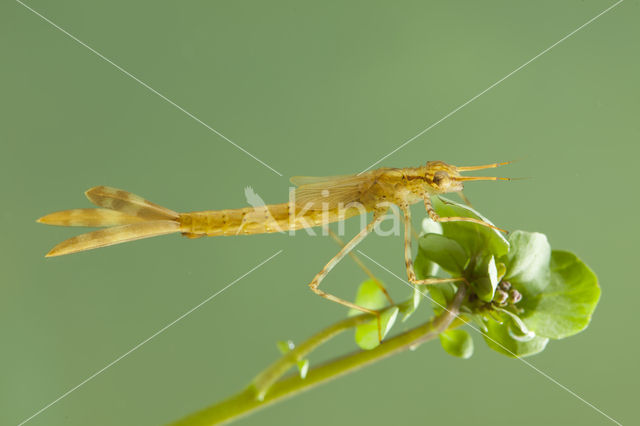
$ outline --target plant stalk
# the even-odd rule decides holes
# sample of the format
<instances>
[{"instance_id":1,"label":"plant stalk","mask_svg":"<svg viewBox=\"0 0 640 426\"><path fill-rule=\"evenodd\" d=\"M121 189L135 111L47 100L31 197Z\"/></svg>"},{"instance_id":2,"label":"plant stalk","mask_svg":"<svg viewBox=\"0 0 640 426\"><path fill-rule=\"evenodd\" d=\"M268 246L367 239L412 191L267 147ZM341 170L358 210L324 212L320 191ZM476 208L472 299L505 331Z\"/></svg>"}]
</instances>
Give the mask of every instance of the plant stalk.
<instances>
[{"instance_id":1,"label":"plant stalk","mask_svg":"<svg viewBox=\"0 0 640 426\"><path fill-rule=\"evenodd\" d=\"M274 382L274 378L279 377L302 356L342 330L358 325L359 318L369 319L367 315L349 318L341 321L325 329L308 340L258 375L250 386L236 395L190 415L174 423L173 426L199 426L220 424L234 420L266 406L302 392L395 354L433 339L450 327L460 325L459 321L454 322L458 315L460 307L466 295L467 290L465 285L460 285L454 298L444 312L423 324L389 339L372 350L359 351L331 360L309 370L306 378L302 379L297 374L288 376ZM261 386L263 398L259 398L259 392L257 386ZM269 392L264 393L264 385ZM296 349L300 351L295 354Z\"/></svg>"}]
</instances>

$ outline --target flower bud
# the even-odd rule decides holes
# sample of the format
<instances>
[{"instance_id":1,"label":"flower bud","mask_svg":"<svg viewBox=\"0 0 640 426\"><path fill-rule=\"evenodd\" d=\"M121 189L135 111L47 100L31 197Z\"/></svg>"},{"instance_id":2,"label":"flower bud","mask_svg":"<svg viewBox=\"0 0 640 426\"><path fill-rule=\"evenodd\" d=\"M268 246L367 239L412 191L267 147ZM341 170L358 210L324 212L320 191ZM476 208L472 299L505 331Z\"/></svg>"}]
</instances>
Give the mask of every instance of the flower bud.
<instances>
[{"instance_id":1,"label":"flower bud","mask_svg":"<svg viewBox=\"0 0 640 426\"><path fill-rule=\"evenodd\" d=\"M507 281L501 281L499 285L499 286L502 290L507 291L511 289L511 283Z\"/></svg>"},{"instance_id":2,"label":"flower bud","mask_svg":"<svg viewBox=\"0 0 640 426\"><path fill-rule=\"evenodd\" d=\"M495 293L493 301L499 305L502 305L507 304L506 303L509 298L509 294L501 289L497 289Z\"/></svg>"},{"instance_id":3,"label":"flower bud","mask_svg":"<svg viewBox=\"0 0 640 426\"><path fill-rule=\"evenodd\" d=\"M512 289L509 293L508 299L510 304L516 304L520 301L522 300L522 294L517 291L516 289Z\"/></svg>"}]
</instances>

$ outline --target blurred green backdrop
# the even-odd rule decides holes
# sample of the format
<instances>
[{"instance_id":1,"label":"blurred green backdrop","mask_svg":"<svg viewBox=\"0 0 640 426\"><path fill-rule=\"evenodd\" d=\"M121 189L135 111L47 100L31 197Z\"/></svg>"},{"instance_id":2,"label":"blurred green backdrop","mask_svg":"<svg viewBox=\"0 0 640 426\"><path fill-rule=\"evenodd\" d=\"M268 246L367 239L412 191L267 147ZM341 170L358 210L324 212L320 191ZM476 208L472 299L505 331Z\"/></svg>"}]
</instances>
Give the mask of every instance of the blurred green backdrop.
<instances>
[{"instance_id":1,"label":"blurred green backdrop","mask_svg":"<svg viewBox=\"0 0 640 426\"><path fill-rule=\"evenodd\" d=\"M0 187L2 191L0 333L0 424L19 423L278 250L282 254L31 420L29 425L153 425L169 422L237 391L277 356L275 341L288 338L299 341L341 317L346 310L313 295L305 285L337 250L331 239L281 235L189 240L173 235L45 261L43 253L76 231L35 224L34 219L53 210L90 206L81 192L97 184L121 187L170 208L183 211L245 206L243 189L250 184L268 203L285 201L291 174L324 175L358 172L613 4L609 1L381 1L125 2L31 0L27 4L282 173L278 176L15 1L0 5L1 86ZM463 166L524 157L524 161L500 170L502 175L533 177L522 182L469 184L467 194L478 209L503 228L541 231L548 235L553 247L575 251L599 276L603 294L590 329L576 337L553 343L531 363L617 420L631 424L636 409L639 345L633 328L639 288L633 275L638 233L637 168L640 106L639 1L627 0L383 162L383 166L414 166L436 158ZM245 418L240 425L402 424L609 424L604 417L521 362L493 353L475 334L476 354L467 362L449 357L435 341ZM367 239L361 248L402 277L402 239L374 237ZM364 276L351 261L339 265L323 284L327 290L351 298ZM343 335L311 360L354 349L352 335ZM369 265L400 299L407 289L385 272Z\"/></svg>"}]
</instances>

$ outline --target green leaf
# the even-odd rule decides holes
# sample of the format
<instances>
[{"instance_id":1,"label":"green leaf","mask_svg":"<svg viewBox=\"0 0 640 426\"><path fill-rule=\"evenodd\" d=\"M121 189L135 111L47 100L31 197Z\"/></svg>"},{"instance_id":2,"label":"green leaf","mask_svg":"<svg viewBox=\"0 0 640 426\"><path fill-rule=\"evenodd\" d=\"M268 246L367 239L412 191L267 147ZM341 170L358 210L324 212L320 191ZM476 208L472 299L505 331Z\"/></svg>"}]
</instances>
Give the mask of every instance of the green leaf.
<instances>
[{"instance_id":1,"label":"green leaf","mask_svg":"<svg viewBox=\"0 0 640 426\"><path fill-rule=\"evenodd\" d=\"M523 342L527 342L531 340L536 336L535 332L529 330L524 321L514 313L502 308L496 308L496 310L510 317L512 321L511 323L507 325L510 336L516 340Z\"/></svg>"},{"instance_id":2,"label":"green leaf","mask_svg":"<svg viewBox=\"0 0 640 426\"><path fill-rule=\"evenodd\" d=\"M423 279L433 277L436 275L439 268L439 266L428 257L426 253L419 248L417 254L413 263L414 265L414 271L418 279Z\"/></svg>"},{"instance_id":3,"label":"green leaf","mask_svg":"<svg viewBox=\"0 0 640 426\"><path fill-rule=\"evenodd\" d=\"M469 260L467 254L463 247L456 241L438 234L426 234L420 238L419 251L423 252L426 258L436 263L446 271L458 274L463 272Z\"/></svg>"},{"instance_id":4,"label":"green leaf","mask_svg":"<svg viewBox=\"0 0 640 426\"><path fill-rule=\"evenodd\" d=\"M444 283L425 286L414 286L414 298L422 299L428 293L427 298L431 300L434 312L439 315L452 299L456 291L455 286L451 283ZM439 234L434 233L424 235L420 238L421 244L419 248L414 265L416 276L419 280L435 277L439 268L438 264L431 260L427 251L422 249L422 243L423 239L432 238L438 238ZM433 229L423 224L429 223L431 227L441 225L429 219L425 219L422 226L426 229ZM453 241L459 247L460 245Z\"/></svg>"},{"instance_id":5,"label":"green leaf","mask_svg":"<svg viewBox=\"0 0 640 426\"><path fill-rule=\"evenodd\" d=\"M506 273L507 269L505 264L503 263L497 263L497 276L498 282L502 280L504 277Z\"/></svg>"},{"instance_id":6,"label":"green leaf","mask_svg":"<svg viewBox=\"0 0 640 426\"><path fill-rule=\"evenodd\" d=\"M444 350L451 355L465 359L467 359L471 357L473 353L473 341L470 335L465 330L457 329L448 330L440 334L439 336L441 344Z\"/></svg>"},{"instance_id":7,"label":"green leaf","mask_svg":"<svg viewBox=\"0 0 640 426\"><path fill-rule=\"evenodd\" d=\"M443 231L442 226L440 223L434 221L427 216L423 219L422 224L422 230L424 234L432 233L434 234L438 234L442 235Z\"/></svg>"},{"instance_id":8,"label":"green leaf","mask_svg":"<svg viewBox=\"0 0 640 426\"><path fill-rule=\"evenodd\" d=\"M438 273L439 266L425 255L426 254L419 249L413 263L415 272L418 279L423 279L433 277ZM442 235L442 225L427 217L423 219L422 225L423 233L421 236L427 234L435 234Z\"/></svg>"},{"instance_id":9,"label":"green leaf","mask_svg":"<svg viewBox=\"0 0 640 426\"><path fill-rule=\"evenodd\" d=\"M424 252L418 250L416 257L413 263L413 266L417 279L423 279L433 277L437 274L439 267L436 263L427 258ZM422 293L427 293L428 289L424 288L420 289L419 286L414 286L412 303L406 307L403 305L401 308L403 315L402 321L406 321L415 311L419 305L423 297Z\"/></svg>"},{"instance_id":10,"label":"green leaf","mask_svg":"<svg viewBox=\"0 0 640 426\"><path fill-rule=\"evenodd\" d=\"M368 350L375 348L380 344L378 330L378 321L376 316L369 321L357 326L355 330L355 340L359 347L363 349ZM390 330L395 322L395 321L399 312L399 307L390 307L381 312L380 317L380 328L383 339Z\"/></svg>"},{"instance_id":11,"label":"green leaf","mask_svg":"<svg viewBox=\"0 0 640 426\"><path fill-rule=\"evenodd\" d=\"M431 260L424 251L419 249L413 263L414 271L418 280L435 277L438 274L439 265ZM413 297L411 302L407 301L400 306L401 312L403 315L402 322L406 321L416 310L425 294L431 290L425 286L414 286ZM423 221L423 231L428 234L442 234L442 226L438 223L433 221L427 217Z\"/></svg>"},{"instance_id":12,"label":"green leaf","mask_svg":"<svg viewBox=\"0 0 640 426\"><path fill-rule=\"evenodd\" d=\"M487 328L487 332L483 334L484 339L489 347L494 350L510 357L524 357L536 354L544 350L549 340L548 338L538 336L534 336L525 341L513 337L517 327L510 316L504 316L502 324L490 318L486 324Z\"/></svg>"},{"instance_id":13,"label":"green leaf","mask_svg":"<svg viewBox=\"0 0 640 426\"><path fill-rule=\"evenodd\" d=\"M472 314L468 315L468 316L473 324L475 325L477 329L483 333L487 333L488 329L487 330L486 322L484 319L484 315Z\"/></svg>"},{"instance_id":14,"label":"green leaf","mask_svg":"<svg viewBox=\"0 0 640 426\"><path fill-rule=\"evenodd\" d=\"M554 339L560 339L576 334L587 327L600 297L600 290L595 273L573 253L554 250L551 255L551 275L549 284L542 293L532 299L524 298L518 306L524 308L523 320L528 327L536 332L536 334Z\"/></svg>"},{"instance_id":15,"label":"green leaf","mask_svg":"<svg viewBox=\"0 0 640 426\"><path fill-rule=\"evenodd\" d=\"M428 287L429 292L428 294L431 301L433 310L436 315L440 315L448 305L454 297L457 290L453 283L442 283L426 286L423 287Z\"/></svg>"},{"instance_id":16,"label":"green leaf","mask_svg":"<svg viewBox=\"0 0 640 426\"><path fill-rule=\"evenodd\" d=\"M509 244L501 232L478 224L463 222L447 222L442 223L443 235L456 241L469 252L472 257L482 252L488 252L499 258L507 253L509 249ZM451 217L455 216L477 218L492 225L490 221L471 208L454 202L441 197L432 197L432 203L435 210L440 217Z\"/></svg>"},{"instance_id":17,"label":"green leaf","mask_svg":"<svg viewBox=\"0 0 640 426\"><path fill-rule=\"evenodd\" d=\"M309 360L307 359L303 359L297 362L297 366L301 379L305 379L307 375L309 367Z\"/></svg>"},{"instance_id":18,"label":"green leaf","mask_svg":"<svg viewBox=\"0 0 640 426\"><path fill-rule=\"evenodd\" d=\"M531 297L542 292L549 283L550 274L549 267L551 248L545 235L540 233L520 231L515 231L509 235L510 248L505 260L507 267L507 272L504 278L515 284L525 297Z\"/></svg>"},{"instance_id":19,"label":"green leaf","mask_svg":"<svg viewBox=\"0 0 640 426\"><path fill-rule=\"evenodd\" d=\"M354 303L363 307L374 310L380 310L387 304L387 300L384 294L378 285L374 280L367 280L360 285ZM379 345L378 321L375 316L370 320L357 326L355 330L355 339L357 344L363 349L372 349ZM380 328L383 339L394 324L400 309L397 307L390 307L380 313ZM362 314L359 310L352 309L348 312L350 316Z\"/></svg>"},{"instance_id":20,"label":"green leaf","mask_svg":"<svg viewBox=\"0 0 640 426\"><path fill-rule=\"evenodd\" d=\"M283 355L287 353L295 348L295 344L290 340L286 340L288 341L279 341L276 343L277 347L281 354L283 354Z\"/></svg>"},{"instance_id":21,"label":"green leaf","mask_svg":"<svg viewBox=\"0 0 640 426\"><path fill-rule=\"evenodd\" d=\"M490 256L487 260L479 264L477 268L474 271L474 278L471 284L479 298L486 302L492 302L498 283L498 272L494 257Z\"/></svg>"},{"instance_id":22,"label":"green leaf","mask_svg":"<svg viewBox=\"0 0 640 426\"><path fill-rule=\"evenodd\" d=\"M362 283L358 289L354 303L362 307L374 310L378 310L384 307L387 303L386 297L376 281L372 280L367 280ZM361 311L354 309L350 309L348 315L351 316L362 314Z\"/></svg>"},{"instance_id":23,"label":"green leaf","mask_svg":"<svg viewBox=\"0 0 640 426\"><path fill-rule=\"evenodd\" d=\"M409 299L405 301L398 305L400 312L402 315L402 323L409 319L410 316L415 312L418 307L423 296L418 286L414 286L413 296Z\"/></svg>"}]
</instances>

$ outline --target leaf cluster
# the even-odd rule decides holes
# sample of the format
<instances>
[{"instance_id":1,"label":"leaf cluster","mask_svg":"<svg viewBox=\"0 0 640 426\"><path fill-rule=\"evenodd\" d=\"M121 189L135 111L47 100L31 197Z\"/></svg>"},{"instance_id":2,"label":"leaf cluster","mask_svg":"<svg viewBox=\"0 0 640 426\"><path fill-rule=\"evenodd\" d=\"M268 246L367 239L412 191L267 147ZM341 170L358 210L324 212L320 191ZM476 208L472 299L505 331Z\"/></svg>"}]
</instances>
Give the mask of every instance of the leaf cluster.
<instances>
[{"instance_id":1,"label":"leaf cluster","mask_svg":"<svg viewBox=\"0 0 640 426\"><path fill-rule=\"evenodd\" d=\"M408 300L396 306L385 307L387 302L378 285L370 280L361 284L354 303L373 309L382 310L381 321L383 336L389 333L399 316L404 321L415 312L423 298L429 298L435 314L441 314L452 300L457 290L457 285L469 285L469 292L460 310L460 321L455 322L456 326L467 323L481 333L488 346L498 352L511 357L522 357L542 352L550 341L571 336L587 328L599 299L600 291L596 276L575 254L566 251L552 250L546 236L537 232L515 231L505 237L498 231L468 222L447 222L440 224L425 218L414 267L418 279L439 277L464 278L466 284L450 283L415 287L414 292ZM440 335L441 346L450 354L463 358L469 358L473 352L473 342L468 332L461 328L451 328ZM448 200L434 200L434 209L442 217L455 216L476 218L492 223L475 210ZM356 327L355 341L362 349L371 349L379 345L377 319Z\"/></svg>"}]
</instances>

